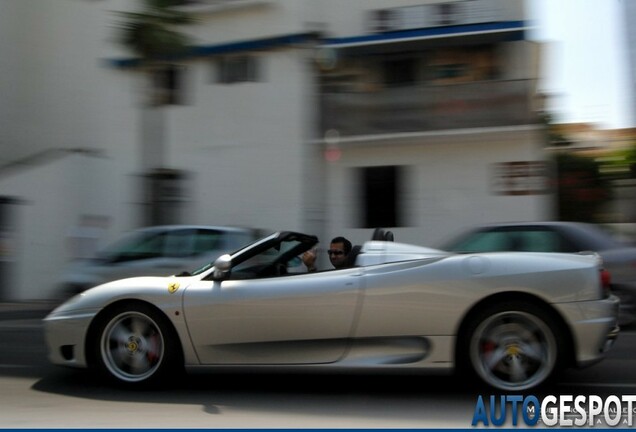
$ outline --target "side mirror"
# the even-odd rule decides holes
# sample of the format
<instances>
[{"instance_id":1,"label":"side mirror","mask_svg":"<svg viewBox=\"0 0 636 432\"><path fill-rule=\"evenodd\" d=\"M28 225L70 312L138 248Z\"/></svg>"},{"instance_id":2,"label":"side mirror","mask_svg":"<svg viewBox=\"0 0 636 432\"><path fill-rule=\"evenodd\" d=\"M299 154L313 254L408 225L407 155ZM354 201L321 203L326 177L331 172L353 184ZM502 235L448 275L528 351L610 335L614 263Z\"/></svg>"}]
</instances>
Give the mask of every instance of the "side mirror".
<instances>
[{"instance_id":1,"label":"side mirror","mask_svg":"<svg viewBox=\"0 0 636 432\"><path fill-rule=\"evenodd\" d=\"M213 279L219 281L226 279L229 275L231 270L231 256L228 254L224 254L215 260L214 264Z\"/></svg>"}]
</instances>

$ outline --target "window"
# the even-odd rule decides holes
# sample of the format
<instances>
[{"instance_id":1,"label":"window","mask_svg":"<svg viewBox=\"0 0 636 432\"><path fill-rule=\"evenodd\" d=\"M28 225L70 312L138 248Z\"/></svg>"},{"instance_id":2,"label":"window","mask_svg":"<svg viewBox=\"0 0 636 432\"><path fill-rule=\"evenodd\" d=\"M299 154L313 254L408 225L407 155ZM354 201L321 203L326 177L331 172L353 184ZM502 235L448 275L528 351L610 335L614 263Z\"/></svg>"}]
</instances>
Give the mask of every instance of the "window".
<instances>
[{"instance_id":1,"label":"window","mask_svg":"<svg viewBox=\"0 0 636 432\"><path fill-rule=\"evenodd\" d=\"M147 233L135 233L126 237L120 241L101 253L100 256L105 258L112 262L122 262L158 258L164 255L167 233Z\"/></svg>"},{"instance_id":2,"label":"window","mask_svg":"<svg viewBox=\"0 0 636 432\"><path fill-rule=\"evenodd\" d=\"M523 238L522 250L530 252L561 252L561 243L557 234L551 231L529 231L520 233Z\"/></svg>"},{"instance_id":3,"label":"window","mask_svg":"<svg viewBox=\"0 0 636 432\"><path fill-rule=\"evenodd\" d=\"M469 82L498 79L500 75L497 47L494 45L472 45L460 48L454 48L436 49L429 52L427 64L425 68L425 76L430 80L437 84L450 84L464 82Z\"/></svg>"},{"instance_id":4,"label":"window","mask_svg":"<svg viewBox=\"0 0 636 432\"><path fill-rule=\"evenodd\" d=\"M221 233L216 231L208 230L199 230L196 237L193 250L193 254L196 255L215 250L219 248L221 241ZM224 235L230 235L229 233Z\"/></svg>"},{"instance_id":5,"label":"window","mask_svg":"<svg viewBox=\"0 0 636 432\"><path fill-rule=\"evenodd\" d=\"M217 82L226 84L244 82L255 82L259 80L259 64L258 59L254 56L229 56L221 58L218 62L218 71Z\"/></svg>"},{"instance_id":6,"label":"window","mask_svg":"<svg viewBox=\"0 0 636 432\"><path fill-rule=\"evenodd\" d=\"M150 172L145 175L144 183L147 198L146 205L146 212L145 216L147 225L162 225L175 224L180 221L182 211L186 201L186 182L188 178L187 173L179 170L167 169L158 169Z\"/></svg>"},{"instance_id":7,"label":"window","mask_svg":"<svg viewBox=\"0 0 636 432\"><path fill-rule=\"evenodd\" d=\"M450 250L460 252L495 252L499 251L528 252L556 252L573 251L565 241L555 232L551 230L546 230L530 228L526 230L511 229L477 232L466 238L458 244L451 247Z\"/></svg>"},{"instance_id":8,"label":"window","mask_svg":"<svg viewBox=\"0 0 636 432\"><path fill-rule=\"evenodd\" d=\"M415 84L417 80L417 73L418 69L417 60L414 58L403 58L399 59L393 59L385 60L383 64L383 68L384 84L391 86L403 86Z\"/></svg>"},{"instance_id":9,"label":"window","mask_svg":"<svg viewBox=\"0 0 636 432\"><path fill-rule=\"evenodd\" d=\"M457 252L485 252L508 251L509 250L509 236L503 232L478 232L457 244L446 248L449 250Z\"/></svg>"},{"instance_id":10,"label":"window","mask_svg":"<svg viewBox=\"0 0 636 432\"><path fill-rule=\"evenodd\" d=\"M435 81L436 80L444 80L455 79L464 77L468 75L469 65L461 63L456 64L446 64L437 66L433 71Z\"/></svg>"},{"instance_id":11,"label":"window","mask_svg":"<svg viewBox=\"0 0 636 432\"><path fill-rule=\"evenodd\" d=\"M170 65L155 71L153 75L155 93L153 101L154 105L179 105L183 104L185 99L184 90L184 83L185 67L176 65Z\"/></svg>"},{"instance_id":12,"label":"window","mask_svg":"<svg viewBox=\"0 0 636 432\"><path fill-rule=\"evenodd\" d=\"M443 26L455 24L458 18L461 16L459 12L456 7L458 5L447 3L436 5L432 5L437 7L437 14L436 18L437 24Z\"/></svg>"},{"instance_id":13,"label":"window","mask_svg":"<svg viewBox=\"0 0 636 432\"><path fill-rule=\"evenodd\" d=\"M385 227L396 227L402 225L402 219L401 210L402 204L399 194L402 187L402 167L396 166L382 166L380 167L368 167L360 169L360 179L362 203L361 205L362 221L362 226L366 228Z\"/></svg>"},{"instance_id":14,"label":"window","mask_svg":"<svg viewBox=\"0 0 636 432\"><path fill-rule=\"evenodd\" d=\"M189 229L184 230L177 230L166 233L165 246L165 257L186 257L194 255L192 247L195 234L195 230Z\"/></svg>"}]
</instances>

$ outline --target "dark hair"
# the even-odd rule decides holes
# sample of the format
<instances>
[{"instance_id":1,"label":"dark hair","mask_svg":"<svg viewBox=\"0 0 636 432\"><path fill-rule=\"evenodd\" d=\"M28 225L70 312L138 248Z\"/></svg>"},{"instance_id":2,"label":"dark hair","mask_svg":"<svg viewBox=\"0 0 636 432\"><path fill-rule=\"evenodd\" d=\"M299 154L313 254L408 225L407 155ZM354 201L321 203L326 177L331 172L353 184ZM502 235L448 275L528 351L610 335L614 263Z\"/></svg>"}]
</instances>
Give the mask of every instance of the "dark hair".
<instances>
[{"instance_id":1,"label":"dark hair","mask_svg":"<svg viewBox=\"0 0 636 432\"><path fill-rule=\"evenodd\" d=\"M345 255L348 255L352 249L352 245L350 241L344 237L340 236L333 238L330 243L343 243L344 247L344 251Z\"/></svg>"}]
</instances>

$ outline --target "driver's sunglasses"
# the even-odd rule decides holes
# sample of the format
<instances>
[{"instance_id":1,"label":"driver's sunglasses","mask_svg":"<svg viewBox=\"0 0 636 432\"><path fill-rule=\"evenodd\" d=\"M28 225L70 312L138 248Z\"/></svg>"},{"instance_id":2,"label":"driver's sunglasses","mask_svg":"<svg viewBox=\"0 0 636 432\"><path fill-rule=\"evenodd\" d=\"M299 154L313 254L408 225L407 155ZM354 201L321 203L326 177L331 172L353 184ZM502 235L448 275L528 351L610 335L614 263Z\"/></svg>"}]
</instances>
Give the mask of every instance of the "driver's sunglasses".
<instances>
[{"instance_id":1,"label":"driver's sunglasses","mask_svg":"<svg viewBox=\"0 0 636 432\"><path fill-rule=\"evenodd\" d=\"M328 255L334 255L339 256L344 254L344 251L340 250L336 250L330 249L327 251Z\"/></svg>"}]
</instances>

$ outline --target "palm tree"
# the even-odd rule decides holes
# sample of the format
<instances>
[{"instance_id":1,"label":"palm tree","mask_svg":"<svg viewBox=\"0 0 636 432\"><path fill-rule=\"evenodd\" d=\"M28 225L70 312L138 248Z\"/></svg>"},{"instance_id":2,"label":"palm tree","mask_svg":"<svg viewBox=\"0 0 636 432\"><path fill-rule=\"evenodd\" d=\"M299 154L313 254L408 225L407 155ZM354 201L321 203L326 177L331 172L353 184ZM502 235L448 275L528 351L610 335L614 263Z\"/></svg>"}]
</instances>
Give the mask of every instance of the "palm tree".
<instances>
[{"instance_id":1,"label":"palm tree","mask_svg":"<svg viewBox=\"0 0 636 432\"><path fill-rule=\"evenodd\" d=\"M175 57L186 53L190 45L190 39L184 34L177 30L178 26L194 23L190 15L174 9L183 1L175 0L143 0L144 8L141 12L119 12L119 14L127 20L121 23L120 42L140 57L140 61L146 63L164 63Z\"/></svg>"},{"instance_id":2,"label":"palm tree","mask_svg":"<svg viewBox=\"0 0 636 432\"><path fill-rule=\"evenodd\" d=\"M172 204L165 202L162 192L162 183L178 181L181 177L179 173L165 167L165 123L163 119L165 105L177 103L173 96L179 71L174 62L187 54L191 48L190 38L180 31L180 27L194 22L193 17L175 8L184 0L143 0L142 10L135 12L117 12L123 19L119 24L117 38L119 43L129 49L136 55L135 64L141 72L146 75L145 83L147 90L144 94L141 119L141 162L145 196L142 200L145 208L144 224L172 223L176 220L167 220L165 215L175 215L174 211L163 211Z\"/></svg>"}]
</instances>

